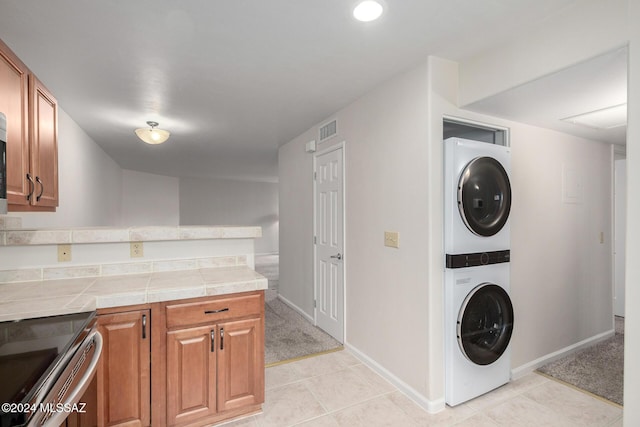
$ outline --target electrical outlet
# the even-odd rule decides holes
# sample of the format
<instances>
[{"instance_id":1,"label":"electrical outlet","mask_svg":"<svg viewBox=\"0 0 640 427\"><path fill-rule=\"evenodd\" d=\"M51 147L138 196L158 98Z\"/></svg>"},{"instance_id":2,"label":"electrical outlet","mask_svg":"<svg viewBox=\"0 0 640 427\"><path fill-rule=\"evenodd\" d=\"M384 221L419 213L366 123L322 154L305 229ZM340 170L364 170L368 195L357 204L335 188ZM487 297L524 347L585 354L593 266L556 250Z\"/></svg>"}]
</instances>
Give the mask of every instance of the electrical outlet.
<instances>
[{"instance_id":1,"label":"electrical outlet","mask_svg":"<svg viewBox=\"0 0 640 427\"><path fill-rule=\"evenodd\" d=\"M133 258L137 258L142 257L144 256L144 252L143 243L141 242L131 242L130 245L130 257Z\"/></svg>"},{"instance_id":2,"label":"electrical outlet","mask_svg":"<svg viewBox=\"0 0 640 427\"><path fill-rule=\"evenodd\" d=\"M71 245L69 244L59 244L58 247L58 262L69 262L72 260L71 249Z\"/></svg>"},{"instance_id":3,"label":"electrical outlet","mask_svg":"<svg viewBox=\"0 0 640 427\"><path fill-rule=\"evenodd\" d=\"M395 248L399 248L399 234L400 233L396 232L385 231L384 234L384 244L385 246Z\"/></svg>"}]
</instances>

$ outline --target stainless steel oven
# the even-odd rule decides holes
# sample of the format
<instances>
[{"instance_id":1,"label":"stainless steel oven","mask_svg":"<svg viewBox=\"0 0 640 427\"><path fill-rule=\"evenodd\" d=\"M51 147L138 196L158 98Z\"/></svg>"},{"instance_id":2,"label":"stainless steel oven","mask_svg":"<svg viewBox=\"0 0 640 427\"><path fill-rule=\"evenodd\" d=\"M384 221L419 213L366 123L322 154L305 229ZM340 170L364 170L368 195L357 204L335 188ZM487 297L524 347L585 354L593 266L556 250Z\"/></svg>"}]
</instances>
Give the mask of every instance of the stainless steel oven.
<instances>
[{"instance_id":1,"label":"stainless steel oven","mask_svg":"<svg viewBox=\"0 0 640 427\"><path fill-rule=\"evenodd\" d=\"M81 400L95 373L102 348L102 338L96 328L96 312L81 313L0 323L0 427L29 426L59 427L72 412L83 412L88 409Z\"/></svg>"},{"instance_id":2,"label":"stainless steel oven","mask_svg":"<svg viewBox=\"0 0 640 427\"><path fill-rule=\"evenodd\" d=\"M6 116L0 111L0 214L4 214L7 213L7 169L6 140L7 142L6 131L7 127L6 122Z\"/></svg>"}]
</instances>

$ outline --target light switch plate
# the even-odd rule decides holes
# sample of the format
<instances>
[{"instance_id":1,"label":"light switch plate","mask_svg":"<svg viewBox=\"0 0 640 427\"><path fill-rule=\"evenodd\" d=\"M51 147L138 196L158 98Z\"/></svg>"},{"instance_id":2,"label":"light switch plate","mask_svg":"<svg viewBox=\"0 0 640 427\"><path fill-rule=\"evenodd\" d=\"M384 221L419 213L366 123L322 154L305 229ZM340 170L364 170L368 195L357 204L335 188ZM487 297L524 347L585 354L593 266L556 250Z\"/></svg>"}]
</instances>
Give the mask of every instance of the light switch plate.
<instances>
[{"instance_id":1,"label":"light switch plate","mask_svg":"<svg viewBox=\"0 0 640 427\"><path fill-rule=\"evenodd\" d=\"M144 255L144 250L143 243L141 242L131 242L130 245L130 257L132 258L136 258L143 257Z\"/></svg>"},{"instance_id":2,"label":"light switch plate","mask_svg":"<svg viewBox=\"0 0 640 427\"><path fill-rule=\"evenodd\" d=\"M384 234L384 245L388 247L397 248L399 248L399 234L398 232L390 231L385 231Z\"/></svg>"},{"instance_id":3,"label":"light switch plate","mask_svg":"<svg viewBox=\"0 0 640 427\"><path fill-rule=\"evenodd\" d=\"M58 247L58 262L69 262L72 260L71 245L69 244L59 244Z\"/></svg>"}]
</instances>

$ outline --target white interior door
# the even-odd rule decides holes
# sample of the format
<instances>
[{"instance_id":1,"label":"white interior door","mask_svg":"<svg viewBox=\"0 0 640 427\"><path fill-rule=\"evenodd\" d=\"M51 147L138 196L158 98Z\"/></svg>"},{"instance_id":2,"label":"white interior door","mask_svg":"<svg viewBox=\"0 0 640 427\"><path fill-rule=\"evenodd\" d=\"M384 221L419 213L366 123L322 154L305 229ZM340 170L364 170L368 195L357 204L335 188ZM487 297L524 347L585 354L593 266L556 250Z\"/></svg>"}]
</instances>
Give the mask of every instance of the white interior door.
<instances>
[{"instance_id":1,"label":"white interior door","mask_svg":"<svg viewBox=\"0 0 640 427\"><path fill-rule=\"evenodd\" d=\"M344 190L343 181L343 149L341 145L328 151L316 154L314 171L315 223L315 324L340 342L344 342L344 209L343 194Z\"/></svg>"},{"instance_id":2,"label":"white interior door","mask_svg":"<svg viewBox=\"0 0 640 427\"><path fill-rule=\"evenodd\" d=\"M614 222L614 232L615 234L614 249L614 315L624 317L625 315L625 258L626 214L626 196L627 192L626 183L626 159L615 160L615 173L614 192L615 202L614 209L615 213Z\"/></svg>"}]
</instances>

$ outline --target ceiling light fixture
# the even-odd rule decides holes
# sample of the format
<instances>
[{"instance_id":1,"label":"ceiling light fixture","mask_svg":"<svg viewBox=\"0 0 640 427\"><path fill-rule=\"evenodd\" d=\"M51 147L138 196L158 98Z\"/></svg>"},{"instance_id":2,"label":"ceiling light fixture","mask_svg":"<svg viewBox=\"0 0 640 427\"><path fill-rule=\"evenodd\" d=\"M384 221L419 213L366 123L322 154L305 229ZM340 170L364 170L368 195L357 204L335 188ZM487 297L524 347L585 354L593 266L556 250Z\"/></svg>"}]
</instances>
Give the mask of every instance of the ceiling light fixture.
<instances>
[{"instance_id":1,"label":"ceiling light fixture","mask_svg":"<svg viewBox=\"0 0 640 427\"><path fill-rule=\"evenodd\" d=\"M353 13L354 18L360 21L364 22L368 22L373 21L377 19L382 15L383 11L383 7L378 1L370 0L366 0L361 2L354 8Z\"/></svg>"},{"instance_id":2,"label":"ceiling light fixture","mask_svg":"<svg viewBox=\"0 0 640 427\"><path fill-rule=\"evenodd\" d=\"M561 119L564 121L596 129L611 129L627 125L627 104L623 103L609 107L581 114Z\"/></svg>"},{"instance_id":3,"label":"ceiling light fixture","mask_svg":"<svg viewBox=\"0 0 640 427\"><path fill-rule=\"evenodd\" d=\"M140 128L135 130L135 134L143 141L148 144L154 144L152 145L160 144L166 141L170 137L170 132L166 130L157 129L158 123L153 121L149 121L145 122L151 127L149 128Z\"/></svg>"}]
</instances>

